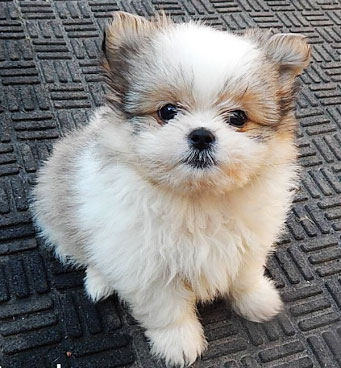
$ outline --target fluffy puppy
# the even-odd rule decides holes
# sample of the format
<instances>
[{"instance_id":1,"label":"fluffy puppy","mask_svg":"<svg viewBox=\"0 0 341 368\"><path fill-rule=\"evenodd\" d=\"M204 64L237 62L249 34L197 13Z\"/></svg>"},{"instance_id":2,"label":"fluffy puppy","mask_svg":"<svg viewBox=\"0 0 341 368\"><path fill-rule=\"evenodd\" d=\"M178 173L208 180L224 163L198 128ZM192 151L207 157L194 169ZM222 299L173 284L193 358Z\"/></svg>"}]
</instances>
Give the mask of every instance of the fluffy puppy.
<instances>
[{"instance_id":1,"label":"fluffy puppy","mask_svg":"<svg viewBox=\"0 0 341 368\"><path fill-rule=\"evenodd\" d=\"M266 258L279 235L291 202L296 173L294 134L297 125L293 111L296 76L309 64L310 48L303 36L296 34L275 34L251 31L239 36L194 23L176 24L163 15L151 21L126 13L116 13L112 21L106 28L103 44L103 67L110 90L105 106L98 109L86 127L69 135L56 144L53 154L40 171L34 192L33 213L42 234L62 261L86 267L85 289L94 302L115 292L130 306L133 315L145 329L153 353L165 359L168 364L183 365L193 363L206 347L203 331L196 314L196 302L210 301L220 295L228 297L237 313L250 320L259 322L270 319L281 310L281 300L272 282L263 275Z\"/></svg>"}]
</instances>

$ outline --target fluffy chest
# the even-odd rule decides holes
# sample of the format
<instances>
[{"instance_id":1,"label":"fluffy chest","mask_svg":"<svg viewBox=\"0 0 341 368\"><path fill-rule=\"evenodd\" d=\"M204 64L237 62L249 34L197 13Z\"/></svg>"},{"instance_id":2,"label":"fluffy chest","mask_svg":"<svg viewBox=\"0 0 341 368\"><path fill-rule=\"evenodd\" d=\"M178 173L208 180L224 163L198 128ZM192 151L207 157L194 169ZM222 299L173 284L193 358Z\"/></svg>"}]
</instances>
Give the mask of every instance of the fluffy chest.
<instances>
[{"instance_id":1,"label":"fluffy chest","mask_svg":"<svg viewBox=\"0 0 341 368\"><path fill-rule=\"evenodd\" d=\"M91 241L89 252L104 269L108 269L113 276L118 278L128 274L136 274L143 284L158 281L166 283L176 278L180 278L194 289L200 299L211 299L218 293L227 293L230 284L236 277L243 258L247 252L261 244L271 244L284 218L287 200L286 187L270 186L264 190L264 182L234 193L233 198L226 196L217 197L201 195L195 198L171 194L146 182L133 170L122 167L117 167L101 170L91 157L87 157L77 188L80 204L79 211L80 225ZM107 255L115 254L113 258Z\"/></svg>"},{"instance_id":2,"label":"fluffy chest","mask_svg":"<svg viewBox=\"0 0 341 368\"><path fill-rule=\"evenodd\" d=\"M228 291L228 286L237 274L245 246L243 238L237 222L230 213L228 201L203 197L192 198L179 196L157 189L139 178L134 172L117 168L110 172L84 173L81 185L77 186L82 198L81 212L82 226L88 233L94 247L91 251L106 269L106 260L108 254L115 253L122 263L129 265L142 277L146 277L146 268L155 271L147 273L150 280L161 279L167 282L180 277L193 288L200 299L211 299L219 292L224 293Z\"/></svg>"},{"instance_id":3,"label":"fluffy chest","mask_svg":"<svg viewBox=\"0 0 341 368\"><path fill-rule=\"evenodd\" d=\"M231 284L237 275L243 255L247 249L244 237L235 227L234 221L227 216L228 210L223 214L217 207L216 212L212 208L208 211L200 207L190 211L186 216L186 210L183 217L171 218L158 227L166 241L155 243L155 248L162 258L169 272L169 279L179 277L189 284L200 300L206 300L214 298L217 293L223 294L227 293ZM194 218L191 217L192 213L196 214ZM171 221L176 222L170 227Z\"/></svg>"}]
</instances>

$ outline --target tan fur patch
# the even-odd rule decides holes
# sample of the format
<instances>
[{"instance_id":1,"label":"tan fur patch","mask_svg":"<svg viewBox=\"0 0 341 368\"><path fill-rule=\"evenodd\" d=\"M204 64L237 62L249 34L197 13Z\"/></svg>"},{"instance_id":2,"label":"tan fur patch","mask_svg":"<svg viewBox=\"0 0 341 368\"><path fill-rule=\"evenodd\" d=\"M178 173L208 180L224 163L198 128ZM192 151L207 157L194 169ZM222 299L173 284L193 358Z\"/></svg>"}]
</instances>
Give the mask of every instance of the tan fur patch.
<instances>
[{"instance_id":1,"label":"tan fur patch","mask_svg":"<svg viewBox=\"0 0 341 368\"><path fill-rule=\"evenodd\" d=\"M140 116L147 115L152 115L158 110L166 104L170 103L171 104L176 105L185 110L190 110L195 108L196 104L191 90L191 86L183 84L179 81L179 84L174 86L168 85L161 86L157 84L154 89L150 89L143 94L143 98L140 98L135 113Z\"/></svg>"},{"instance_id":2,"label":"tan fur patch","mask_svg":"<svg viewBox=\"0 0 341 368\"><path fill-rule=\"evenodd\" d=\"M278 108L276 98L277 92L274 86L277 84L272 82L267 83L270 87L271 90L265 90L258 85L254 85L251 81L245 89L243 93L237 94L230 90L223 92L218 98L216 104L222 109L224 109L225 101L227 101L231 104L239 107L237 108L245 111L249 119L255 123L262 125L268 125L273 126L278 123Z\"/></svg>"}]
</instances>

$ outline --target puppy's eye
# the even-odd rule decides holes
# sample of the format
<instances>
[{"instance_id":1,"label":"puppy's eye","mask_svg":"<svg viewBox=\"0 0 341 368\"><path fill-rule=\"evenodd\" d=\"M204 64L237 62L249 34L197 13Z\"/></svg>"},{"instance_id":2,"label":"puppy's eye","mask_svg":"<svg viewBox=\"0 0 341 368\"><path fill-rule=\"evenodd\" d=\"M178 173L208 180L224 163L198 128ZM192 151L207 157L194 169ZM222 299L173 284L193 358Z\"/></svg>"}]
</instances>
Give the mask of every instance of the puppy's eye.
<instances>
[{"instance_id":1,"label":"puppy's eye","mask_svg":"<svg viewBox=\"0 0 341 368\"><path fill-rule=\"evenodd\" d=\"M161 117L159 118L165 122L166 122L172 119L176 116L177 112L177 108L176 106L171 104L168 104L164 106L158 111L158 116Z\"/></svg>"},{"instance_id":2,"label":"puppy's eye","mask_svg":"<svg viewBox=\"0 0 341 368\"><path fill-rule=\"evenodd\" d=\"M227 120L227 123L233 126L237 127L241 127L245 124L247 120L247 116L245 112L241 110L235 110L234 112L233 110Z\"/></svg>"}]
</instances>

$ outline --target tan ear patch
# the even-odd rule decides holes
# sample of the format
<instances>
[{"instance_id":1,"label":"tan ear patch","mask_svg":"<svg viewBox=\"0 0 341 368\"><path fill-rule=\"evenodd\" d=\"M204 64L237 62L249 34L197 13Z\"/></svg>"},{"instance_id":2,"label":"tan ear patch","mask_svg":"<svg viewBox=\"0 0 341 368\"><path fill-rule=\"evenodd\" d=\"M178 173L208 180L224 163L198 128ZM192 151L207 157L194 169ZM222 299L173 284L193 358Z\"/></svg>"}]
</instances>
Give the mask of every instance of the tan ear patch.
<instances>
[{"instance_id":1,"label":"tan ear patch","mask_svg":"<svg viewBox=\"0 0 341 368\"><path fill-rule=\"evenodd\" d=\"M299 75L309 64L311 57L311 46L307 42L307 38L300 34L282 33L280 34L276 34L270 37L265 46L266 53L273 61L279 64L283 71L291 73L295 76Z\"/></svg>"},{"instance_id":2,"label":"tan ear patch","mask_svg":"<svg viewBox=\"0 0 341 368\"><path fill-rule=\"evenodd\" d=\"M117 12L113 14L113 18L110 24L107 25L105 30L106 36L106 47L105 52L115 51L118 48L123 44L133 43L139 38L145 37L150 34L153 28L153 23L143 17L136 15L131 14L124 12Z\"/></svg>"},{"instance_id":3,"label":"tan ear patch","mask_svg":"<svg viewBox=\"0 0 341 368\"><path fill-rule=\"evenodd\" d=\"M307 42L307 38L303 34L289 33L281 33L272 35L271 30L249 29L243 35L257 44L264 52L267 58L278 65L284 73L288 72L293 77L299 75L309 64L311 57L311 45Z\"/></svg>"},{"instance_id":4,"label":"tan ear patch","mask_svg":"<svg viewBox=\"0 0 341 368\"><path fill-rule=\"evenodd\" d=\"M136 15L124 12L114 12L112 21L106 27L105 32L106 36L105 45L105 52L114 52L123 45L130 47L129 46L135 45L137 40L140 40L149 36L155 31L171 24L171 20L163 13L160 14L149 20L141 16Z\"/></svg>"},{"instance_id":5,"label":"tan ear patch","mask_svg":"<svg viewBox=\"0 0 341 368\"><path fill-rule=\"evenodd\" d=\"M106 82L111 92L107 97L108 102L119 106L123 98L129 87L129 71L133 62L139 55L153 33L163 28L172 24L171 20L163 13L154 17L151 21L143 17L124 12L114 12L112 21L105 27L104 38L102 46L103 53L102 66Z\"/></svg>"}]
</instances>

